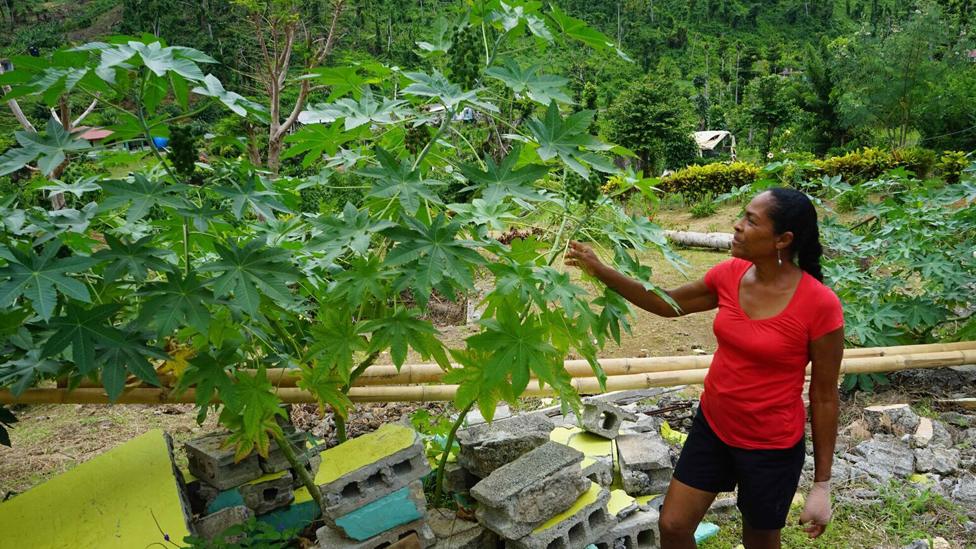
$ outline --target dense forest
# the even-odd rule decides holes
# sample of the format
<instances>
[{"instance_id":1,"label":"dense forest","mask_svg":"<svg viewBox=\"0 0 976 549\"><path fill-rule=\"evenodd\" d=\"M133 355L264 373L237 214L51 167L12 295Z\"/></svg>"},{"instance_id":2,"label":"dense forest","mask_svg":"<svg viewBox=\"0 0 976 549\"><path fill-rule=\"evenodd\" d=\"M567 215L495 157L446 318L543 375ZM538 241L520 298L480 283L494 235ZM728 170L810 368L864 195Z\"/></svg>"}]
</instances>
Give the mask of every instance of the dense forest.
<instances>
[{"instance_id":1,"label":"dense forest","mask_svg":"<svg viewBox=\"0 0 976 549\"><path fill-rule=\"evenodd\" d=\"M897 2L882 0L847 0L832 2L745 0L619 0L615 2L582 2L574 0L555 3L568 14L581 18L619 44L621 50L588 48L551 49L544 69L565 79L572 103L599 111L594 130L633 151L656 168L677 168L693 159L694 147L688 136L692 130L729 130L738 138L740 158L832 156L867 146L969 151L976 147L976 44L971 33L971 7L969 1ZM0 39L0 55L13 57L46 52L113 33L136 36L149 32L173 45L188 46L210 54L221 64L212 70L225 86L270 107L274 128L240 127L254 142L252 159L276 165L282 147L275 137L297 104L337 99L343 86L357 87L381 79L386 66L407 69L435 68L462 82L473 66L485 62L489 44L474 28L453 34L458 22L484 8L484 2L366 0L353 2L310 1L290 8L284 2L137 0L44 3L27 0L5 0L0 6L5 31ZM193 131L201 136L220 124L242 124L212 108L193 117ZM19 126L6 108L0 116L0 151L13 144L11 131ZM28 98L23 107L30 119L45 121L47 109ZM88 106L83 97L70 97L75 113ZM95 111L85 125L106 124ZM308 72L319 76L314 82L296 80ZM523 41L541 40L525 29ZM288 56L283 65L268 55ZM283 73L282 86L269 85Z\"/></svg>"}]
</instances>

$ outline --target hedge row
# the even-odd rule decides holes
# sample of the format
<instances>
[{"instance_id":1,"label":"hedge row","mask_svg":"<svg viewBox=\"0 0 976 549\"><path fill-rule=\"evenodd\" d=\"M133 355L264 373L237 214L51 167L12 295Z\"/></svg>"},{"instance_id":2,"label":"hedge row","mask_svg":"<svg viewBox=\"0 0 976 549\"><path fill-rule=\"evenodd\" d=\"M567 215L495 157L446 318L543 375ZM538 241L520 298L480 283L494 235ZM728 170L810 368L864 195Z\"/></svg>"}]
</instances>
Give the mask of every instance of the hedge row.
<instances>
[{"instance_id":1,"label":"hedge row","mask_svg":"<svg viewBox=\"0 0 976 549\"><path fill-rule=\"evenodd\" d=\"M808 178L816 179L823 175L835 176L840 175L845 182L855 184L875 179L891 169L904 168L911 171L920 179L935 173L950 183L958 181L960 172L971 162L962 152L945 152L940 158L934 150L915 147L896 150L891 152L875 148L865 148L843 155L820 160L813 160L806 172ZM693 165L677 171L662 180L660 186L664 191L684 194L688 198L697 199L709 192L718 195L753 182L759 177L761 167L743 162L709 164L702 166Z\"/></svg>"}]
</instances>

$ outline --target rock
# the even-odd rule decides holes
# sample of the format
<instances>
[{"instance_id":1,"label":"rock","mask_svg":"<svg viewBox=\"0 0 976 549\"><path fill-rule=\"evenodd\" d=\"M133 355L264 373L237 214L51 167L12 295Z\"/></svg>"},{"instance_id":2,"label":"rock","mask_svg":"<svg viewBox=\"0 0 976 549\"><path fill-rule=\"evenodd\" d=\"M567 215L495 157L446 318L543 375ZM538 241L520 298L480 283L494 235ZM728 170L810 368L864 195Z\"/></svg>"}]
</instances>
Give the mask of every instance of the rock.
<instances>
[{"instance_id":1,"label":"rock","mask_svg":"<svg viewBox=\"0 0 976 549\"><path fill-rule=\"evenodd\" d=\"M845 430L845 434L850 438L850 442L854 444L870 439L872 436L869 423L863 419L854 420Z\"/></svg>"},{"instance_id":2,"label":"rock","mask_svg":"<svg viewBox=\"0 0 976 549\"><path fill-rule=\"evenodd\" d=\"M947 540L941 537L936 537L930 540L923 539L917 540L903 547L903 549L951 549L952 547Z\"/></svg>"},{"instance_id":3,"label":"rock","mask_svg":"<svg viewBox=\"0 0 976 549\"><path fill-rule=\"evenodd\" d=\"M461 519L455 512L448 509L433 509L427 512L427 523L438 540L435 549L479 549L496 546L498 542L497 534L483 527L478 523Z\"/></svg>"},{"instance_id":4,"label":"rock","mask_svg":"<svg viewBox=\"0 0 976 549\"><path fill-rule=\"evenodd\" d=\"M582 427L585 431L610 439L616 439L623 421L635 421L637 416L609 403L598 401L586 401L583 406Z\"/></svg>"},{"instance_id":5,"label":"rock","mask_svg":"<svg viewBox=\"0 0 976 549\"><path fill-rule=\"evenodd\" d=\"M232 526L243 524L253 517L252 511L244 506L237 506L223 509L219 511L200 518L194 521L193 525L197 536L208 540L212 540ZM245 534L242 533L236 536L231 536L224 540L231 543L236 543L244 540Z\"/></svg>"},{"instance_id":6,"label":"rock","mask_svg":"<svg viewBox=\"0 0 976 549\"><path fill-rule=\"evenodd\" d=\"M953 443L951 434L944 424L938 420L933 420L933 437L929 443L929 447L934 447L947 448L952 447Z\"/></svg>"},{"instance_id":7,"label":"rock","mask_svg":"<svg viewBox=\"0 0 976 549\"><path fill-rule=\"evenodd\" d=\"M915 455L915 470L923 473L932 472L944 475L953 474L959 466L960 456L959 450L952 449L930 448L919 448L914 451Z\"/></svg>"},{"instance_id":8,"label":"rock","mask_svg":"<svg viewBox=\"0 0 976 549\"><path fill-rule=\"evenodd\" d=\"M913 448L926 448L931 441L934 435L934 429L933 422L930 418L922 417L921 416L918 428L912 437L911 444Z\"/></svg>"},{"instance_id":9,"label":"rock","mask_svg":"<svg viewBox=\"0 0 976 549\"><path fill-rule=\"evenodd\" d=\"M899 437L908 434L914 434L919 426L920 418L911 408L908 404L893 404L895 405L873 406L865 408L865 418L871 431L875 433L892 434Z\"/></svg>"},{"instance_id":10,"label":"rock","mask_svg":"<svg viewBox=\"0 0 976 549\"><path fill-rule=\"evenodd\" d=\"M457 463L479 478L485 478L494 470L517 459L524 454L548 442L550 433L554 427L553 423L543 416L535 414L518 416L510 419L489 424L482 424L459 431L457 437L460 447Z\"/></svg>"},{"instance_id":11,"label":"rock","mask_svg":"<svg viewBox=\"0 0 976 549\"><path fill-rule=\"evenodd\" d=\"M968 509L976 509L976 476L970 474L960 478L958 483L950 493L950 497L958 502Z\"/></svg>"},{"instance_id":12,"label":"rock","mask_svg":"<svg viewBox=\"0 0 976 549\"><path fill-rule=\"evenodd\" d=\"M969 428L964 430L960 430L954 440L956 446L966 446L969 448L976 448L976 428Z\"/></svg>"},{"instance_id":13,"label":"rock","mask_svg":"<svg viewBox=\"0 0 976 549\"><path fill-rule=\"evenodd\" d=\"M940 418L945 422L960 428L976 427L976 421L971 416L951 411L940 414Z\"/></svg>"},{"instance_id":14,"label":"rock","mask_svg":"<svg viewBox=\"0 0 976 549\"><path fill-rule=\"evenodd\" d=\"M661 494L666 491L672 475L672 466L668 445L659 437L652 433L645 433L636 435L622 435L616 439L621 479L625 491L632 496Z\"/></svg>"},{"instance_id":15,"label":"rock","mask_svg":"<svg viewBox=\"0 0 976 549\"><path fill-rule=\"evenodd\" d=\"M549 442L530 451L512 462L498 468L472 488L471 496L481 504L476 512L480 523L507 539L514 540L527 535L537 526L573 505L577 498L591 486L591 482L583 477L581 465L583 454L577 450L555 442Z\"/></svg>"},{"instance_id":16,"label":"rock","mask_svg":"<svg viewBox=\"0 0 976 549\"><path fill-rule=\"evenodd\" d=\"M914 472L914 455L909 447L904 443L889 435L877 435L874 439L862 442L856 446L844 457L853 464L853 468L864 472L873 478L886 482L894 477L901 478L906 478Z\"/></svg>"}]
</instances>

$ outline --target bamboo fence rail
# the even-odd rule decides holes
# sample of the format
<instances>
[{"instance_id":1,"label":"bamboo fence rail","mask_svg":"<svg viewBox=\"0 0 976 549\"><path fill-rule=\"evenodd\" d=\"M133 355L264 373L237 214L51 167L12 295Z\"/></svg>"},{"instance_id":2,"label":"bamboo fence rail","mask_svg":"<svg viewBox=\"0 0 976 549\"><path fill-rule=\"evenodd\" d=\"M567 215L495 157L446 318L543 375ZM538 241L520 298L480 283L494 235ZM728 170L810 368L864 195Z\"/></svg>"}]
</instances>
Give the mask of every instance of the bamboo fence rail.
<instances>
[{"instance_id":1,"label":"bamboo fence rail","mask_svg":"<svg viewBox=\"0 0 976 549\"><path fill-rule=\"evenodd\" d=\"M852 357L847 352L841 366L841 373L866 373L889 372L907 369L944 367L976 363L976 342L969 342L970 348L927 352L892 354L889 348L874 351L878 355ZM596 394L604 392L702 383L708 368L697 368L608 376L604 391L595 377L577 377L571 382L580 394ZM350 388L350 400L363 402L418 401L423 402L452 400L459 387L455 385L390 385L386 386L359 386ZM86 404L111 403L102 388L81 388L70 391L59 388L37 388L28 390L16 398L8 391L0 391L0 404L77 403ZM179 395L172 394L169 388L132 387L126 389L115 404L195 403L195 391L191 389ZM316 402L313 394L297 388L281 386L277 390L278 395L285 403ZM550 387L540 388L537 383L530 383L523 396L542 396L553 394Z\"/></svg>"},{"instance_id":2,"label":"bamboo fence rail","mask_svg":"<svg viewBox=\"0 0 976 549\"><path fill-rule=\"evenodd\" d=\"M607 376L612 376L685 370L708 369L714 355L687 355L683 356L628 358L607 358L598 360ZM449 371L436 364L405 364L398 370L394 365L376 365L370 367L354 382L353 386L396 385L439 383ZM845 349L844 358L856 358L976 349L976 341L965 342ZM269 380L278 387L296 387L299 377L296 369L267 369ZM592 368L586 360L566 360L564 366L571 377L593 377ZM97 388L102 385L84 379L80 387ZM160 377L164 386L174 386L176 381L169 377Z\"/></svg>"}]
</instances>

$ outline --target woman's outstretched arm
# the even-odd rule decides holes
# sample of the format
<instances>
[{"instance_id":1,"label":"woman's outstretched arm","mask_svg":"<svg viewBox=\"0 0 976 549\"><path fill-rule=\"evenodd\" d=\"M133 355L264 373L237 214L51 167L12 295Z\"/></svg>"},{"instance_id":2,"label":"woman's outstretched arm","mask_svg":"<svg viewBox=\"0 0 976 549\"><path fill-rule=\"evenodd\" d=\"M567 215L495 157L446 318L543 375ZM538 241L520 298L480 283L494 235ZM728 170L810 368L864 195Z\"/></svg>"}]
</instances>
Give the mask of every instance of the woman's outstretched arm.
<instances>
[{"instance_id":1,"label":"woman's outstretched arm","mask_svg":"<svg viewBox=\"0 0 976 549\"><path fill-rule=\"evenodd\" d=\"M719 301L715 293L701 280L695 281L665 292L678 304L680 310L675 310L670 304L655 293L648 290L639 282L602 263L590 247L578 242L572 241L565 255L565 264L579 268L600 280L610 288L635 305L645 310L663 317L675 317L716 308Z\"/></svg>"}]
</instances>

